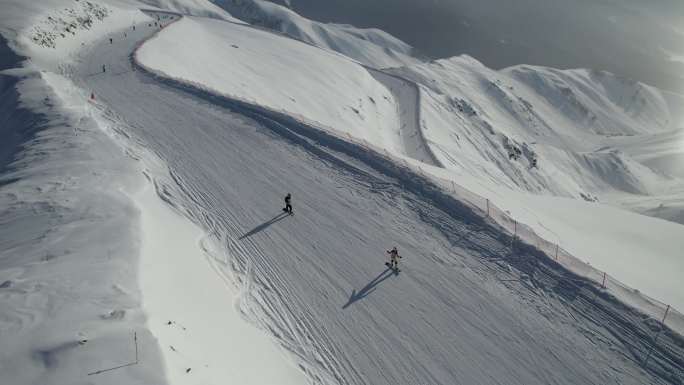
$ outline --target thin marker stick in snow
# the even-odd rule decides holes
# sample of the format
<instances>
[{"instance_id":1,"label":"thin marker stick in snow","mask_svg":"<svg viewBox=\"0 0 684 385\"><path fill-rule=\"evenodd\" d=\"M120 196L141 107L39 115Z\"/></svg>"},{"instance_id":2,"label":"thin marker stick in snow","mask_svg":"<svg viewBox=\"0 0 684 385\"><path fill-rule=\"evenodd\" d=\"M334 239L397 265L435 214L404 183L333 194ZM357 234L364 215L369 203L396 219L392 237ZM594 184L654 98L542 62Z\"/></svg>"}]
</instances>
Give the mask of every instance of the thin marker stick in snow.
<instances>
[{"instance_id":1,"label":"thin marker stick in snow","mask_svg":"<svg viewBox=\"0 0 684 385\"><path fill-rule=\"evenodd\" d=\"M517 237L517 221L514 220L514 232L513 236L511 240L511 248L513 249L515 241Z\"/></svg>"},{"instance_id":2,"label":"thin marker stick in snow","mask_svg":"<svg viewBox=\"0 0 684 385\"><path fill-rule=\"evenodd\" d=\"M603 289L607 288L605 286L606 276L606 272L603 272L603 274L602 285L601 285Z\"/></svg>"},{"instance_id":3,"label":"thin marker stick in snow","mask_svg":"<svg viewBox=\"0 0 684 385\"><path fill-rule=\"evenodd\" d=\"M662 320L661 322L663 325L670 309L670 305L667 305L667 307Z\"/></svg>"},{"instance_id":4,"label":"thin marker stick in snow","mask_svg":"<svg viewBox=\"0 0 684 385\"><path fill-rule=\"evenodd\" d=\"M664 316L661 322L661 328L656 335L646 358L644 361L644 366L646 366L651 355L653 350L653 348L656 344L659 337L664 327L664 323L670 308L670 305L667 305L666 312L665 310Z\"/></svg>"},{"instance_id":5,"label":"thin marker stick in snow","mask_svg":"<svg viewBox=\"0 0 684 385\"><path fill-rule=\"evenodd\" d=\"M95 375L119 369L130 366L136 365L139 363L138 356L137 336L137 332L134 331L135 356L135 360L136 361L125 364L114 367L109 368L95 371L93 372L87 373L88 376Z\"/></svg>"}]
</instances>

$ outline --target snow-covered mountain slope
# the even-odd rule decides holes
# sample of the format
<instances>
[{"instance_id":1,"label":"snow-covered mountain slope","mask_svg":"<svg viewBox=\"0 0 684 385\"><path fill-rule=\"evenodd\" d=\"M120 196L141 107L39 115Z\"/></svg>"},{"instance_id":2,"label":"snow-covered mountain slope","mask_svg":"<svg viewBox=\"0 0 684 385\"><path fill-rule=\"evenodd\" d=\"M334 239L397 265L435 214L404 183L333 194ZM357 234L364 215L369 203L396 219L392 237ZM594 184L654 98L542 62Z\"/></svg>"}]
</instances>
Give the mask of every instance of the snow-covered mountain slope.
<instances>
[{"instance_id":1,"label":"snow-covered mountain slope","mask_svg":"<svg viewBox=\"0 0 684 385\"><path fill-rule=\"evenodd\" d=\"M682 224L684 209L684 187L679 160L683 155L681 110L676 107L681 98L633 81L594 71L580 70L558 70L536 67L520 66L501 71L489 70L473 59L465 56L393 70L421 85L421 130L434 154L453 175L443 175L484 196L513 213L515 218L530 225L547 239L560 244L581 259L609 272L630 285L660 299L682 306L681 286L670 271L684 271L684 261L679 257L681 246L681 226L661 225L669 229L656 232L651 220L598 207L598 202ZM625 240L625 231L612 231L625 225L625 218L630 218L626 228L649 234ZM640 273L643 267L654 262L658 265L654 280ZM553 200L554 196L573 198L580 201L570 204L563 199ZM582 239L592 239L599 233L603 242L587 242ZM536 194L523 199L518 192ZM558 209L549 211L549 201ZM625 255L632 262L625 265ZM542 200L539 194L549 196Z\"/></svg>"},{"instance_id":2,"label":"snow-covered mountain slope","mask_svg":"<svg viewBox=\"0 0 684 385\"><path fill-rule=\"evenodd\" d=\"M133 2L46 1L40 3L3 1L0 31L0 384L304 383L303 375L265 334L246 322L231 304L237 293L209 265L202 265L203 255L191 233L187 221L163 207L154 193L139 197L137 191L148 183L130 152L124 152L113 133L110 116L94 113L90 92L74 85L72 79L100 75L100 73L78 73L75 68L93 44L112 47L127 38L139 39L152 34L155 20L168 23L173 14L162 13L152 18L139 11L150 6ZM182 271L153 265L173 261L175 267L182 270L186 282L170 281ZM173 245L154 244L155 237L174 237ZM220 349L238 343L244 346L227 354ZM158 204L148 206L144 196L151 195ZM151 266L138 275L138 265ZM199 307L196 298L200 296L206 300Z\"/></svg>"},{"instance_id":3,"label":"snow-covered mountain slope","mask_svg":"<svg viewBox=\"0 0 684 385\"><path fill-rule=\"evenodd\" d=\"M648 335L635 316L608 297L582 294L589 286L571 293L558 286L558 280L565 272L552 264L519 265L510 259L508 241L497 226L477 216L456 201L440 202L423 180L374 155L323 134L281 115L169 79L160 79L140 71L119 72L80 80L120 117L121 128L131 135L132 142L144 145L168 164L171 180L151 172L163 199L197 223L220 248L208 251L222 275L234 276L242 289L240 308L249 318L269 332L292 353L314 383L352 384L427 383L604 383L613 379L625 383L667 383L668 374L681 371L669 364L662 349L657 357L664 370L645 372L624 354L645 349L641 338ZM104 48L94 51L79 72L88 73L106 59L116 68L128 66L130 50L113 51ZM403 254L402 271L397 276L383 266L385 248L396 243ZM283 216L280 207L283 192L293 193L295 216Z\"/></svg>"},{"instance_id":4,"label":"snow-covered mountain slope","mask_svg":"<svg viewBox=\"0 0 684 385\"><path fill-rule=\"evenodd\" d=\"M561 197L533 195L526 193L496 190L480 191L477 185L468 182L464 184L492 198L502 207L507 208L516 219L531 226L543 238L559 245L593 267L608 273L630 288L637 294L641 292L680 309L684 304L684 293L681 289L680 279L684 266L681 256L682 239L684 239L684 226L676 223L642 215L608 205ZM623 298L628 304L635 302L630 298ZM594 279L600 280L600 275L593 275Z\"/></svg>"},{"instance_id":5,"label":"snow-covered mountain slope","mask_svg":"<svg viewBox=\"0 0 684 385\"><path fill-rule=\"evenodd\" d=\"M413 48L405 43L381 30L375 29L362 29L346 25L320 23L307 19L284 7L267 1L259 0L215 0L214 2L232 15L253 25L260 26L283 33L291 37L319 47L338 52L353 59L372 67L379 68L395 67L417 62Z\"/></svg>"},{"instance_id":6,"label":"snow-covered mountain slope","mask_svg":"<svg viewBox=\"0 0 684 385\"><path fill-rule=\"evenodd\" d=\"M679 225L667 229L668 247L661 247L663 239L657 236L640 237L640 248L623 241L622 232L601 232L614 247L607 248L596 242L582 242L574 229L587 227L584 218L593 216L597 199L643 212L657 204L657 213L676 220L682 214L680 180L646 164L634 152L628 153L627 139L671 135L670 118L661 118L653 134L646 134L648 118L668 113L668 106L657 90L632 82L619 80L608 74L529 67L512 69L522 80L486 68L472 58L464 57L391 71L419 83L374 70L368 71L378 82L364 82L365 87L358 87L355 81L368 78L368 74L352 62L297 42L284 42L282 37L244 26L190 18L170 27L160 36L143 45L137 57L146 68L172 76L194 86L296 116L300 120L369 142L394 154L417 160L425 169L464 186L512 212L519 221L529 224L547 238L644 292L680 307L684 307L677 278L666 273L684 268L683 262L678 256ZM580 199L570 210L584 209L580 215L566 215L565 227L553 217L531 216L527 212L548 211L544 205L535 206L535 200L519 198L516 191ZM382 125L370 124L374 120L360 119L370 111L391 102L397 113L378 115L378 121L392 117ZM633 273L643 264L655 260L659 262L659 281ZM373 100L357 114L337 93L344 89L354 89L345 93L361 101ZM597 220L597 227L614 228L619 216L607 214ZM209 52L178 41L218 41ZM315 96L310 103L293 103L289 96L296 91ZM649 219L630 216L633 229L651 228ZM392 94L379 99L375 93L382 84ZM331 111L341 111L345 119L325 119ZM307 60L294 65L299 55L291 52L305 52ZM629 255L632 262L626 267L617 255ZM620 93L642 101L630 104ZM601 130L612 130L612 136L597 134ZM562 200L558 200L558 210L569 206ZM602 82L600 87L592 84L592 76ZM668 208L660 206L666 193ZM313 61L318 63L314 72L309 67ZM585 116L596 115L593 123ZM530 167L535 158L538 163L536 168ZM291 63L284 70L280 63ZM614 136L617 132L631 136Z\"/></svg>"},{"instance_id":7,"label":"snow-covered mountain slope","mask_svg":"<svg viewBox=\"0 0 684 385\"><path fill-rule=\"evenodd\" d=\"M188 15L199 16L240 22L224 10L209 0L140 0L140 2L149 5L154 8L171 11Z\"/></svg>"},{"instance_id":8,"label":"snow-covered mountain slope","mask_svg":"<svg viewBox=\"0 0 684 385\"><path fill-rule=\"evenodd\" d=\"M424 104L441 102L431 79L420 85L376 71L366 72L351 59L230 22L193 18L174 24L177 13L141 13L151 5L122 1L84 3L67 1L24 4L18 0L3 0L16 15L3 15L1 31L30 61L4 53L2 63L25 68L3 71L2 132L14 140L0 142L0 197L3 211L0 226L0 340L0 373L12 383L287 383L353 384L368 383L594 383L679 383L684 373L682 338L668 329L653 342L657 322L620 302L591 282L572 274L530 246L512 248L512 239L499 225L434 187L428 178L412 172L403 162L480 187L483 196L504 195L497 200L552 234L556 229L566 242L606 248L620 256L621 237L657 256L677 250L679 225L651 226L653 233L641 238L627 224L650 224L605 210L593 223L625 222L585 240L588 203L561 205L555 199L525 204L500 183L449 165L454 160L439 154L429 136ZM396 275L384 267L385 249L394 244L400 247L402 272ZM591 101L628 109L615 98L613 82L606 82ZM337 107L359 98L365 111L384 111L368 121ZM665 296L678 289L675 261L671 273L658 282ZM294 193L295 216L284 216L279 208L285 190ZM174 2L176 8L216 16L196 1ZM346 133L379 145L379 153L346 141ZM288 104L289 86L308 104L299 110ZM30 37L37 25L50 38L47 45ZM372 107L365 98L385 96L389 106ZM502 135L532 135L513 123ZM71 6L83 21L70 33ZM639 158L626 142L614 143L630 157ZM635 129L630 119L621 117L617 130ZM571 150L593 151L576 139ZM344 125L327 115L336 111L347 120ZM186 45L211 44L212 51L181 46ZM658 110L656 99L639 113ZM582 74L558 81L581 83ZM660 126L653 135L668 135L670 128ZM645 189L649 184L639 180L629 186ZM381 156L382 147L398 156ZM234 48L223 40L240 40ZM137 52L141 42L157 34ZM273 342L289 352L285 357ZM500 156L487 159L504 164ZM600 136L589 129L586 137Z\"/></svg>"},{"instance_id":9,"label":"snow-covered mountain slope","mask_svg":"<svg viewBox=\"0 0 684 385\"><path fill-rule=\"evenodd\" d=\"M141 63L163 74L169 74L199 86L239 99L296 115L305 120L384 145L388 148L400 150L398 131L399 119L393 95L361 66L338 54L328 52L283 36L243 25L186 17L167 28L149 43L142 46L136 56Z\"/></svg>"},{"instance_id":10,"label":"snow-covered mountain slope","mask_svg":"<svg viewBox=\"0 0 684 385\"><path fill-rule=\"evenodd\" d=\"M127 371L131 383L158 383L164 379L155 338L146 330L137 283L137 211L121 190L137 187L133 162L124 155L119 147L99 129L83 104L81 95L74 101L70 84L51 73L15 68L0 72L1 96L0 185L0 355L1 382L9 384L46 384L87 383L89 372L134 362L134 338L145 347L137 357L148 364L145 371L132 366ZM120 384L120 378L100 378L100 384Z\"/></svg>"},{"instance_id":11,"label":"snow-covered mountain slope","mask_svg":"<svg viewBox=\"0 0 684 385\"><path fill-rule=\"evenodd\" d=\"M556 70L545 68L521 66L501 71L489 70L474 59L463 56L394 70L400 74L419 83L422 89L421 110L422 130L427 141L445 167L518 190L544 194L573 197L619 204L621 197L639 197L665 196L684 192L684 180L655 167L621 149L620 143L627 137L642 141L682 131L661 92L653 88L605 73L582 70ZM670 149L680 155L684 149Z\"/></svg>"}]
</instances>

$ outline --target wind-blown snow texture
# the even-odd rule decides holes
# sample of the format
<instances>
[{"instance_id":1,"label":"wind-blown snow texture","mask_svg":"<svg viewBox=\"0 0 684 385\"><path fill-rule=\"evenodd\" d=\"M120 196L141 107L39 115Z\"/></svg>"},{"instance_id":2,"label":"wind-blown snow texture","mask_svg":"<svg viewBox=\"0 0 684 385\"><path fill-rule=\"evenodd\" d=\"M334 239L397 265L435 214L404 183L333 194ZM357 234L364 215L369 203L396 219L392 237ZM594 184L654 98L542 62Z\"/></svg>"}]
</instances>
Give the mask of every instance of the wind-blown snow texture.
<instances>
[{"instance_id":1,"label":"wind-blown snow texture","mask_svg":"<svg viewBox=\"0 0 684 385\"><path fill-rule=\"evenodd\" d=\"M83 98L68 82L52 73L15 68L0 71L2 128L0 146L0 290L0 369L3 384L46 384L87 383L89 372L134 362L134 330L139 344L147 346L138 357L146 363L146 371L132 365L121 369L133 383L158 383L163 381L163 372L154 338L144 327L145 319L140 307L137 279L137 212L120 190L135 188L134 166L113 141L100 130L87 109L73 100ZM109 384L121 383L116 377L104 377L98 383ZM12 59L3 43L3 60Z\"/></svg>"}]
</instances>

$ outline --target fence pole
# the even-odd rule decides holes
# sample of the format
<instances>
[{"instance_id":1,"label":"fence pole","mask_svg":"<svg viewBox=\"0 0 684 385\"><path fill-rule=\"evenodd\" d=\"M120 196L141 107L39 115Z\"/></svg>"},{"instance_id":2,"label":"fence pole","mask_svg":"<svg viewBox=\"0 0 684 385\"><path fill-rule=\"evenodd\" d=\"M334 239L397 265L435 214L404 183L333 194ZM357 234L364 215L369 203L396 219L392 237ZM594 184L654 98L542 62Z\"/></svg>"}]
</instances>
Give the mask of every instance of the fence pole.
<instances>
[{"instance_id":1,"label":"fence pole","mask_svg":"<svg viewBox=\"0 0 684 385\"><path fill-rule=\"evenodd\" d=\"M667 305L667 307L662 320L661 323L662 324L664 324L666 318L670 309L670 305Z\"/></svg>"},{"instance_id":2,"label":"fence pole","mask_svg":"<svg viewBox=\"0 0 684 385\"><path fill-rule=\"evenodd\" d=\"M456 192L455 185L454 181L451 181L452 187L452 189L454 193Z\"/></svg>"},{"instance_id":3,"label":"fence pole","mask_svg":"<svg viewBox=\"0 0 684 385\"><path fill-rule=\"evenodd\" d=\"M489 199L486 199L486 213L488 217L489 215Z\"/></svg>"},{"instance_id":4,"label":"fence pole","mask_svg":"<svg viewBox=\"0 0 684 385\"><path fill-rule=\"evenodd\" d=\"M558 251L559 247L557 243L556 245L555 252L555 260L558 261Z\"/></svg>"},{"instance_id":5,"label":"fence pole","mask_svg":"<svg viewBox=\"0 0 684 385\"><path fill-rule=\"evenodd\" d=\"M514 235L511 240L511 248L513 249L515 241L517 237L517 221L514 220Z\"/></svg>"},{"instance_id":6,"label":"fence pole","mask_svg":"<svg viewBox=\"0 0 684 385\"><path fill-rule=\"evenodd\" d=\"M602 285L601 285L604 290L605 288L606 272L603 272L603 274Z\"/></svg>"},{"instance_id":7,"label":"fence pole","mask_svg":"<svg viewBox=\"0 0 684 385\"><path fill-rule=\"evenodd\" d=\"M137 336L137 332L134 332L134 336L135 350L135 363L137 364L139 363L138 354Z\"/></svg>"},{"instance_id":8,"label":"fence pole","mask_svg":"<svg viewBox=\"0 0 684 385\"><path fill-rule=\"evenodd\" d=\"M661 333L664 328L664 323L669 311L670 307L668 304L662 320L661 323L661 328L657 333L652 344L648 354L644 362L644 366L646 366L651 355L654 347L656 344L659 337Z\"/></svg>"}]
</instances>

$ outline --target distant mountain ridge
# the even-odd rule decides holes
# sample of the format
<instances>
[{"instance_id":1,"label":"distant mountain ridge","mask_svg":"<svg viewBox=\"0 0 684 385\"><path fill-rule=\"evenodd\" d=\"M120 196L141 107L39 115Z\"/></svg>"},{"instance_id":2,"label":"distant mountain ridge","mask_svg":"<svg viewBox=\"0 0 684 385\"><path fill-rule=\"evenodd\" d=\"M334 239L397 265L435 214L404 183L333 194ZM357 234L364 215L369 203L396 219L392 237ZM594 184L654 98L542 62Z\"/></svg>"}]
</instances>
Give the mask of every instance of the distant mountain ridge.
<instances>
[{"instance_id":1,"label":"distant mountain ridge","mask_svg":"<svg viewBox=\"0 0 684 385\"><path fill-rule=\"evenodd\" d=\"M289 36L316 46L338 52L371 67L379 68L396 67L417 62L416 56L418 56L413 47L379 29L363 29L346 25L321 23L304 18L286 7L260 0L215 0L214 3L236 17L250 24L281 32Z\"/></svg>"}]
</instances>

